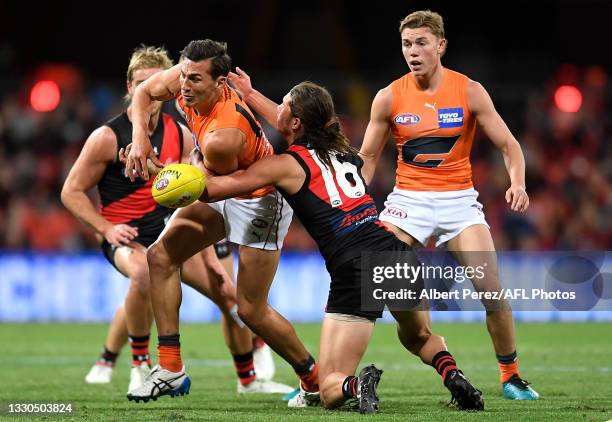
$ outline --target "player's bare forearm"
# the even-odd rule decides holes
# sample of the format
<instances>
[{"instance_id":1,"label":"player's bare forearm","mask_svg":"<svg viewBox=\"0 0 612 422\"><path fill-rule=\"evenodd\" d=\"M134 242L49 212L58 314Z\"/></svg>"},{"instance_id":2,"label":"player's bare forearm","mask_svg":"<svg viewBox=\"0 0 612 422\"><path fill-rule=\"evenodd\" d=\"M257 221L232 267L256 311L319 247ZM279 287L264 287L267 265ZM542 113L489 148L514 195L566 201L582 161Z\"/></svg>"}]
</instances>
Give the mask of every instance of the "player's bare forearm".
<instances>
[{"instance_id":1,"label":"player's bare forearm","mask_svg":"<svg viewBox=\"0 0 612 422\"><path fill-rule=\"evenodd\" d=\"M292 167L287 162L294 159L283 154L279 156L269 156L258 161L253 164L246 170L240 170L224 176L213 177L208 181L203 195L200 199L206 202L214 202L219 200L247 194L266 186L275 185L285 188L283 184L290 179Z\"/></svg>"},{"instance_id":2,"label":"player's bare forearm","mask_svg":"<svg viewBox=\"0 0 612 422\"><path fill-rule=\"evenodd\" d=\"M77 190L73 190L66 187L61 191L61 200L64 206L76 217L99 234L104 236L104 232L114 225L99 214L85 193Z\"/></svg>"},{"instance_id":3,"label":"player's bare forearm","mask_svg":"<svg viewBox=\"0 0 612 422\"><path fill-rule=\"evenodd\" d=\"M148 126L151 115L150 111L153 100L144 86L144 83L137 87L133 96L131 106L131 118L133 129L133 134L138 136L133 136L135 143L143 139L143 134L148 140Z\"/></svg>"},{"instance_id":4,"label":"player's bare forearm","mask_svg":"<svg viewBox=\"0 0 612 422\"><path fill-rule=\"evenodd\" d=\"M523 153L519 144L514 138L506 142L505 146L501 148L504 158L504 162L510 178L511 185L521 186L525 190L525 162Z\"/></svg>"},{"instance_id":5,"label":"player's bare forearm","mask_svg":"<svg viewBox=\"0 0 612 422\"><path fill-rule=\"evenodd\" d=\"M379 157L373 155L369 155L360 151L359 155L363 160L364 163L361 172L365 182L369 185L374 175L378 160Z\"/></svg>"},{"instance_id":6,"label":"player's bare forearm","mask_svg":"<svg viewBox=\"0 0 612 422\"><path fill-rule=\"evenodd\" d=\"M371 121L366 130L363 143L358 154L364 162L361 172L366 184L369 184L374 176L376 167L381 155L388 136L389 130L387 125L373 122Z\"/></svg>"},{"instance_id":7,"label":"player's bare forearm","mask_svg":"<svg viewBox=\"0 0 612 422\"><path fill-rule=\"evenodd\" d=\"M154 101L165 101L173 99L180 90L179 78L180 70L179 64L162 72L156 73L140 84L136 89L132 98L131 111L131 118L134 134L145 135L148 133L148 126L151 115L151 106ZM143 140L141 136L136 142Z\"/></svg>"},{"instance_id":8,"label":"player's bare forearm","mask_svg":"<svg viewBox=\"0 0 612 422\"><path fill-rule=\"evenodd\" d=\"M250 193L251 192L259 187L251 181L244 177L245 170L240 170L229 175L213 177L208 178L205 190L201 198L199 198L205 202L214 202Z\"/></svg>"},{"instance_id":9,"label":"player's bare forearm","mask_svg":"<svg viewBox=\"0 0 612 422\"><path fill-rule=\"evenodd\" d=\"M260 115L273 127L277 129L277 110L278 104L268 98L257 90L253 89L248 97L246 101L248 105Z\"/></svg>"}]
</instances>

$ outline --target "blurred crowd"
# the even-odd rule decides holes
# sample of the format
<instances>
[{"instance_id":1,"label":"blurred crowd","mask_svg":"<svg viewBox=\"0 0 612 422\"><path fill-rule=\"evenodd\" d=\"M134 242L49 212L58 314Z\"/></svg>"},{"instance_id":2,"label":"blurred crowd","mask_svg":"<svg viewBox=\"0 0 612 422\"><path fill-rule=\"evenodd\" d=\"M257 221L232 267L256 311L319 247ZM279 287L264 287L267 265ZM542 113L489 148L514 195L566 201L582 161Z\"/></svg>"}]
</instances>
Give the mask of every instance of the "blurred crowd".
<instances>
[{"instance_id":1,"label":"blurred crowd","mask_svg":"<svg viewBox=\"0 0 612 422\"><path fill-rule=\"evenodd\" d=\"M520 102L505 101L503 95L494 95L497 108L503 117L512 116L510 127L521 144L526 158L527 189L531 204L525 215L512 212L505 200L505 191L510 185L501 154L480 132L475 141L472 156L473 177L498 250L612 249L612 194L610 188L612 165L612 129L610 104L607 104L608 76L600 67L586 69L566 71L562 78L551 78L550 86L525 92ZM93 84L88 88L62 87L62 101L55 111L40 113L30 107L28 95L31 81L20 81L0 90L0 250L75 251L98 248L98 243L92 233L63 208L59 198L62 184L89 133L125 107L121 92L102 83ZM344 129L356 148L360 146L367 123L369 103L380 86L369 89L361 85L342 93L339 108ZM370 190L381 210L386 195L393 188L397 155L393 142L388 143ZM560 112L553 102L554 89L563 78L579 87L583 94L582 106L577 113ZM317 248L298 221L294 221L286 240L286 250L311 250ZM278 134L270 133L269 139L280 145ZM89 194L97 202L95 189Z\"/></svg>"}]
</instances>

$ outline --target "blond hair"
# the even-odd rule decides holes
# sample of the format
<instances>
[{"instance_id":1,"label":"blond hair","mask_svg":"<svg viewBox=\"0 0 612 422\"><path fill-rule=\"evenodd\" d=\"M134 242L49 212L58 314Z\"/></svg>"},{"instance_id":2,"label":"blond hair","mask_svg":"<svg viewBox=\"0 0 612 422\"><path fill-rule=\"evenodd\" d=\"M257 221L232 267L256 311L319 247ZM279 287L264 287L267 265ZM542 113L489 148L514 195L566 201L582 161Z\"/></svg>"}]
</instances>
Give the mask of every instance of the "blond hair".
<instances>
[{"instance_id":1,"label":"blond hair","mask_svg":"<svg viewBox=\"0 0 612 422\"><path fill-rule=\"evenodd\" d=\"M151 68L158 68L167 69L172 67L173 63L169 56L167 50L161 47L147 46L143 44L141 46L135 49L131 56L127 71L127 81L128 83L132 82L134 72L137 70Z\"/></svg>"},{"instance_id":2,"label":"blond hair","mask_svg":"<svg viewBox=\"0 0 612 422\"><path fill-rule=\"evenodd\" d=\"M428 28L437 38L444 38L444 25L442 16L435 12L428 10L414 12L405 17L400 23L399 31L400 33L406 28L414 29L424 27Z\"/></svg>"}]
</instances>

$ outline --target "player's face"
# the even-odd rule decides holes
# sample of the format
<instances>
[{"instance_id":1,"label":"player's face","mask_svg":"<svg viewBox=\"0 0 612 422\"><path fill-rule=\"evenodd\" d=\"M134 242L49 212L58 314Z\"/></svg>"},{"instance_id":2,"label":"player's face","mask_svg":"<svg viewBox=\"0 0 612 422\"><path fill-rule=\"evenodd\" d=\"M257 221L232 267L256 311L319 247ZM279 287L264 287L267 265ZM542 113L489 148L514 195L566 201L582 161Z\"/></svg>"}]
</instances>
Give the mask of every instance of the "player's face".
<instances>
[{"instance_id":1,"label":"player's face","mask_svg":"<svg viewBox=\"0 0 612 422\"><path fill-rule=\"evenodd\" d=\"M415 28L406 28L401 32L402 47L402 51L406 61L411 71L415 77L431 76L436 67L440 65L440 58L444 51L447 41L443 38L439 38L433 34L429 28L425 27Z\"/></svg>"},{"instance_id":2,"label":"player's face","mask_svg":"<svg viewBox=\"0 0 612 422\"><path fill-rule=\"evenodd\" d=\"M132 79L127 85L128 92L130 96L133 96L137 86L156 73L164 70L165 69L156 67L154 68L148 68L138 69L134 71L132 75ZM153 101L151 105L151 115L156 114L161 108L162 103L158 101Z\"/></svg>"},{"instance_id":3,"label":"player's face","mask_svg":"<svg viewBox=\"0 0 612 422\"><path fill-rule=\"evenodd\" d=\"M197 62L185 58L181 63L181 72L179 77L181 88L181 92L184 98L184 104L188 107L196 107L203 104L207 104L212 99L216 98L225 81L225 77L221 76L213 80L210 73L211 59L202 60Z\"/></svg>"},{"instance_id":4,"label":"player's face","mask_svg":"<svg viewBox=\"0 0 612 422\"><path fill-rule=\"evenodd\" d=\"M292 138L291 135L295 133L299 128L300 122L298 118L294 115L291 109L291 96L287 93L283 98L283 102L277 106L277 126L279 131L284 137L288 138Z\"/></svg>"}]
</instances>

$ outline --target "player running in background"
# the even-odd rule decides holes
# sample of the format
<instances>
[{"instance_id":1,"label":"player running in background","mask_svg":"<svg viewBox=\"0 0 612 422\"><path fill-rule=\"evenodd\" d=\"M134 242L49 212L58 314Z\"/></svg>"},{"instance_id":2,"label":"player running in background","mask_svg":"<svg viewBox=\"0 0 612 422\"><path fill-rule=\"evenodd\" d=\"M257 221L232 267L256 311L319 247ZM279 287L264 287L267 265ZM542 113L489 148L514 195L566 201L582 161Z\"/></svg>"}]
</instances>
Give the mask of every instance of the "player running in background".
<instances>
[{"instance_id":1,"label":"player running in background","mask_svg":"<svg viewBox=\"0 0 612 422\"><path fill-rule=\"evenodd\" d=\"M118 160L118 151L131 141L131 104L126 111L94 131L88 139L80 155L68 176L62 191L62 202L76 216L96 231L105 256L114 267L129 279L130 285L125 301L125 313L120 308L114 317L101 359L88 376L89 381L110 380L111 367L128 334L133 355L129 390L140 387L151 369L148 346L152 316L149 291L150 287L148 268L146 261L146 248L157 239L172 211L156 204L150 194L151 181L132 183L125 177L124 168ZM235 290L231 280L215 256L211 247L185 262L182 268L182 275L185 282L215 302L222 312L222 323L225 340L233 356L239 378L238 392L262 391L261 381L256 381L253 366L251 331L231 316L231 309L236 306ZM168 163L188 160L191 142L191 133L161 110L161 102L151 103L151 117L147 129L160 161ZM152 75L171 67L172 63L164 49L143 46L135 50L130 60L127 75L128 101L138 85ZM97 185L103 206L98 213L85 193Z\"/></svg>"},{"instance_id":2,"label":"player running in background","mask_svg":"<svg viewBox=\"0 0 612 422\"><path fill-rule=\"evenodd\" d=\"M189 391L190 383L181 359L179 325L180 293L179 266L191 256L224 237L240 246L237 280L237 299L240 318L274 350L292 366L305 389L312 392L318 391L316 362L298 338L292 325L267 303L268 293L276 271L283 241L290 223L292 211L282 197L271 186L249 192L243 197L207 204L198 201L175 212L161 236L147 251L152 286L151 294L158 334L159 364L143 387L129 392L128 400L147 401L163 395L175 396ZM131 149L126 150L128 175L133 178L132 169L147 180L147 158L151 158L157 165L162 165L155 157L146 127L150 117L150 107L155 101L176 99L185 113L197 147L192 153L194 160L203 155L204 164L212 173L223 174L246 168L254 162L273 153L272 147L246 104L226 82L231 63L225 43L208 40L191 41L182 52L182 61L172 68L152 76L135 91L132 105L133 133Z\"/></svg>"},{"instance_id":3,"label":"player running in background","mask_svg":"<svg viewBox=\"0 0 612 422\"><path fill-rule=\"evenodd\" d=\"M324 88L311 82L303 82L294 87L278 105L253 89L247 74L237 68L238 74L230 73L230 77L249 104L286 138L290 146L284 154L264 158L245 170L230 175L209 178L202 198L210 201L241 194L272 183L283 194L319 247L331 277L331 284L321 332L319 359L320 398L325 408L334 408L351 399L358 399L361 413L375 413L378 409L377 386L382 372L372 365L365 367L356 378L355 372L371 338L375 320L382 316L382 311L365 311L361 302L361 259L363 252L383 251L392 253L400 251L412 257L414 266L419 265L415 254L378 221L376 206L368 193L360 172L363 163L341 130L330 93ZM392 311L397 322L399 339L406 348L437 370L460 408L481 410L485 407L480 392L473 387L458 368L442 337L432 334L427 325L413 319L415 313ZM313 402L313 397L302 390L293 400L307 404Z\"/></svg>"},{"instance_id":4,"label":"player running in background","mask_svg":"<svg viewBox=\"0 0 612 422\"><path fill-rule=\"evenodd\" d=\"M478 83L461 74L442 67L441 60L447 44L441 15L430 11L418 11L407 16L400 25L403 54L411 72L379 91L373 101L370 120L360 152L364 161L363 175L366 182L370 182L388 137L392 132L398 151L398 163L395 189L388 197L380 219L402 240L410 245L426 245L430 237L437 237L436 246L446 245L462 265L479 265L484 257L488 263L486 278L473 282L475 288L499 291L501 287L497 267L494 244L480 204L477 200L478 193L473 187L469 157L477 123L502 153L510 179L510 186L506 193L506 199L513 211L524 212L530 204L525 188L525 162L520 146L496 110L486 90ZM513 319L509 304L503 303L503 310L487 308L487 326L498 359L504 398L520 400L535 400L539 396L520 375L518 366Z\"/></svg>"}]
</instances>

